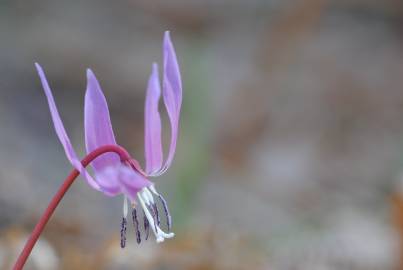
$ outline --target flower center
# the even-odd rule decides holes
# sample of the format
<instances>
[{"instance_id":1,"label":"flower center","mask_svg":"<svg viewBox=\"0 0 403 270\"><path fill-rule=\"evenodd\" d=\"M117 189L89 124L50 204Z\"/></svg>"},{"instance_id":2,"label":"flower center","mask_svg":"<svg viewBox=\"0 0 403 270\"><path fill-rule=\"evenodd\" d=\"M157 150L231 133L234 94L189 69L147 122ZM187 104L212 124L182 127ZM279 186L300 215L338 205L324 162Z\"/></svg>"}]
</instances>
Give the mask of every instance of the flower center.
<instances>
[{"instance_id":1,"label":"flower center","mask_svg":"<svg viewBox=\"0 0 403 270\"><path fill-rule=\"evenodd\" d=\"M152 230L158 243L163 242L167 238L171 238L175 235L171 232L172 220L165 199L158 193L153 185L144 188L137 193L137 200L132 202L132 218L136 236L136 240L138 244L141 242L141 236L139 218L139 212L136 208L139 203L142 209L143 223L145 236L145 240L148 240L150 228ZM121 247L124 248L126 241L126 229L128 209L128 199L125 195L123 206L123 215L121 229ZM168 234L161 229L161 220L156 197L158 199L164 210L166 222L166 226L168 230Z\"/></svg>"}]
</instances>

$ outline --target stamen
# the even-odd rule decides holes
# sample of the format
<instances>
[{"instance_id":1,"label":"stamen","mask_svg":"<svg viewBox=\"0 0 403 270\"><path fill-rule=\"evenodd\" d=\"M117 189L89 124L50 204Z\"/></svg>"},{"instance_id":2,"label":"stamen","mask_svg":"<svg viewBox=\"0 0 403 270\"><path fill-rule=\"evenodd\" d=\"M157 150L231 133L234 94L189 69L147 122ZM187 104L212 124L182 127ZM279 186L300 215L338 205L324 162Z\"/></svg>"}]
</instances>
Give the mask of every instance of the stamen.
<instances>
[{"instance_id":1,"label":"stamen","mask_svg":"<svg viewBox=\"0 0 403 270\"><path fill-rule=\"evenodd\" d=\"M160 226L160 219L158 209L156 204L155 202L152 206L155 213L157 226Z\"/></svg>"},{"instance_id":2,"label":"stamen","mask_svg":"<svg viewBox=\"0 0 403 270\"><path fill-rule=\"evenodd\" d=\"M153 222L154 224L154 228L156 233L158 231L157 228L158 224L157 226L157 215L154 208L154 204L153 203L150 207L150 211L154 222Z\"/></svg>"},{"instance_id":3,"label":"stamen","mask_svg":"<svg viewBox=\"0 0 403 270\"><path fill-rule=\"evenodd\" d=\"M163 196L157 192L154 185L151 185L149 188L154 194L158 196L163 206L166 217L166 221L168 230L168 232L170 232L172 227L172 218L169 211L167 203Z\"/></svg>"},{"instance_id":4,"label":"stamen","mask_svg":"<svg viewBox=\"0 0 403 270\"><path fill-rule=\"evenodd\" d=\"M149 222L143 210L143 215L144 229L146 236L145 235L145 240L148 240L150 228Z\"/></svg>"},{"instance_id":5,"label":"stamen","mask_svg":"<svg viewBox=\"0 0 403 270\"><path fill-rule=\"evenodd\" d=\"M127 218L128 210L128 204L127 200L128 200L126 196L124 196L123 207L123 215L126 219Z\"/></svg>"},{"instance_id":6,"label":"stamen","mask_svg":"<svg viewBox=\"0 0 403 270\"><path fill-rule=\"evenodd\" d=\"M154 202L155 204L154 199L151 193L148 189L147 187L143 189L143 193L146 198L147 196L147 198L149 202L149 204L154 204Z\"/></svg>"},{"instance_id":7,"label":"stamen","mask_svg":"<svg viewBox=\"0 0 403 270\"><path fill-rule=\"evenodd\" d=\"M141 237L139 227L139 223L138 221L136 208L133 208L132 213L132 215L133 223L135 227L136 239L138 244L142 243L141 242Z\"/></svg>"},{"instance_id":8,"label":"stamen","mask_svg":"<svg viewBox=\"0 0 403 270\"><path fill-rule=\"evenodd\" d=\"M141 192L140 190L139 197L141 197L142 198L145 204L146 206L147 204L147 206L151 204L150 200L148 196L145 191L145 187Z\"/></svg>"},{"instance_id":9,"label":"stamen","mask_svg":"<svg viewBox=\"0 0 403 270\"><path fill-rule=\"evenodd\" d=\"M166 217L166 221L168 230L168 232L170 232L172 227L172 218L169 211L166 200L164 199L162 195L158 194L158 196L163 206Z\"/></svg>"},{"instance_id":10,"label":"stamen","mask_svg":"<svg viewBox=\"0 0 403 270\"><path fill-rule=\"evenodd\" d=\"M120 235L121 235L121 248L125 248L126 244L126 235L127 225L127 221L125 217L122 218L122 219Z\"/></svg>"},{"instance_id":11,"label":"stamen","mask_svg":"<svg viewBox=\"0 0 403 270\"><path fill-rule=\"evenodd\" d=\"M145 194L143 192L139 192L137 195L139 201L143 209L145 215L149 223L149 224L153 231L156 237L156 241L159 243L164 241L165 238L170 238L174 237L174 233L166 233L159 228L156 224L155 218L156 218L154 211L154 210L150 205L150 208L147 206L151 204L146 205L145 201L149 198L145 198ZM141 190L144 191L144 190L145 189Z\"/></svg>"}]
</instances>

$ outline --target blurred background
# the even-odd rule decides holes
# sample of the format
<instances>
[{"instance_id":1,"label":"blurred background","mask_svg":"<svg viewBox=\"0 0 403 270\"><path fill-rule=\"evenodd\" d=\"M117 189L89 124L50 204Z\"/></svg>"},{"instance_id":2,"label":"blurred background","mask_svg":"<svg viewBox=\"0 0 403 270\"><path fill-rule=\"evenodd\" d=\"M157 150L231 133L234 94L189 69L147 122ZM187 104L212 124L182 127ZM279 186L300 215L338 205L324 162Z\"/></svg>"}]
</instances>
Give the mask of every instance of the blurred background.
<instances>
[{"instance_id":1,"label":"blurred background","mask_svg":"<svg viewBox=\"0 0 403 270\"><path fill-rule=\"evenodd\" d=\"M126 250L119 249L122 198L109 198L92 190L81 178L72 187L46 228L25 269L268 269L290 270L343 269L403 269L403 3L398 0L304 0L290 1L268 0L234 1L134 0L112 1L0 1L0 269L10 269L24 242L54 193L71 169L54 131L45 97L33 64L38 61L45 70L67 131L78 153L84 156L83 109L87 67L92 68L100 81L108 101L117 141L143 164L143 111L146 85L153 61L162 62L161 46L164 30L170 30L180 63L184 86L180 135L174 164L168 173L156 180L157 187L168 201L173 217L175 238L158 245L153 238L137 246L133 229L129 221ZM165 140L169 141L169 126L162 105L164 119Z\"/></svg>"}]
</instances>

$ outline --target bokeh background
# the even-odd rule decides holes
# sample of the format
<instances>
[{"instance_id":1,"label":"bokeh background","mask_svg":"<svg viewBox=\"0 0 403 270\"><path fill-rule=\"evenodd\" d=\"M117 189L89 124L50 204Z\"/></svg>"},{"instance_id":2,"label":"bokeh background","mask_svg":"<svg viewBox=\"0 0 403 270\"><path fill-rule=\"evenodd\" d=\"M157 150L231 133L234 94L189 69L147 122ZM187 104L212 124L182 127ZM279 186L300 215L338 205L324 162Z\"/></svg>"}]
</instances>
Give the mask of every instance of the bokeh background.
<instances>
[{"instance_id":1,"label":"bokeh background","mask_svg":"<svg viewBox=\"0 0 403 270\"><path fill-rule=\"evenodd\" d=\"M403 2L396 0L312 0L280 1L276 0L168 1L125 0L121 1L17 1L0 1L0 269L9 269L41 213L71 168L53 129L47 103L33 64L36 60L44 67L67 131L80 155L84 155L83 134L83 108L87 67L92 68L99 79L109 103L111 116L118 142L143 163L143 111L146 85L153 60L162 63L161 44L164 30L170 30L182 71L184 90L180 135L174 164L168 173L156 180L157 187L166 197L172 212L176 237L159 245L150 240L138 246L129 221L127 249L121 250L119 245L122 199L106 197L92 190L81 179L74 184L53 217L30 259L26 269L275 269L283 270L350 269L403 269ZM164 129L169 137L169 126L164 115Z\"/></svg>"}]
</instances>

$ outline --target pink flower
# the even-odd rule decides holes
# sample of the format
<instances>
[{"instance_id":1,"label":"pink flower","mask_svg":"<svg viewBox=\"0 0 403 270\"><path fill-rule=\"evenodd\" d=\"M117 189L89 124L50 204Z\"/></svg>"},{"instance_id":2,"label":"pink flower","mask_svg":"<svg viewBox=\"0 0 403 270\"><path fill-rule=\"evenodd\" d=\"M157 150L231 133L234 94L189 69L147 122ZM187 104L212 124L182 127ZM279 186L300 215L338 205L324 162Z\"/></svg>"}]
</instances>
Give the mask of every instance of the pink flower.
<instances>
[{"instance_id":1,"label":"pink flower","mask_svg":"<svg viewBox=\"0 0 403 270\"><path fill-rule=\"evenodd\" d=\"M148 178L159 176L165 172L171 165L175 152L178 133L180 112L182 99L182 85L179 68L174 48L170 39L169 32L165 32L163 44L163 73L162 92L171 127L171 137L169 151L164 163L161 139L161 120L158 108L161 93L161 89L158 72L158 67L155 62L152 66L152 70L148 84L145 103L145 170L142 169L137 161L133 159L124 162L120 160L119 156L113 153L107 153L90 162L94 172L94 178L85 170L71 144L59 115L48 83L41 67L36 62L36 67L44 89L48 102L54 126L58 137L64 148L67 157L70 162L84 177L87 182L92 188L109 196L123 195L124 199L123 214L121 233L121 246L125 246L126 219L128 210L128 199L132 207L133 222L136 228L137 242L141 242L136 206L140 205L144 214L144 224L147 240L150 227L154 233L158 242L162 242L166 238L171 238L175 234L164 232L160 227L160 219L158 211L156 197L160 200L166 216L168 231L170 231L171 221L166 202L156 190L154 184ZM93 72L88 68L87 73L87 88L85 96L85 141L87 154L100 147L107 145L117 145L111 123L107 103L99 84Z\"/></svg>"}]
</instances>

